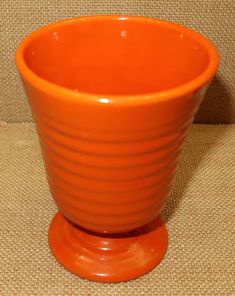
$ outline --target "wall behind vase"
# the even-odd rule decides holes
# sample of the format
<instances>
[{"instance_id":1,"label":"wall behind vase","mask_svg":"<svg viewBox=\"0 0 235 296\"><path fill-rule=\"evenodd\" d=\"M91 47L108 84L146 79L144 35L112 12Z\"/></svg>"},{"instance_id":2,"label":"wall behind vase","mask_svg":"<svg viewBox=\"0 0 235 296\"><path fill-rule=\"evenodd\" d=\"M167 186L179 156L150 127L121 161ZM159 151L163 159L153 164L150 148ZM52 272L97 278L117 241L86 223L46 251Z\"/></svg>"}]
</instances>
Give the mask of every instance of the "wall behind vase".
<instances>
[{"instance_id":1,"label":"wall behind vase","mask_svg":"<svg viewBox=\"0 0 235 296\"><path fill-rule=\"evenodd\" d=\"M235 25L235 0L180 0L147 0L143 1L135 0L102 0L98 1L86 0L58 0L54 1L36 0L1 0L0 13L0 59L1 63L0 72L0 121L13 122L21 122L32 121L30 111L17 73L15 68L14 59L15 49L22 38L39 27L58 20L84 15L105 14L119 14L140 15L159 18L177 22L192 28L200 32L209 38L215 44L219 51L221 58L221 64L217 75L213 82L209 91L196 117L196 122L205 123L235 123Z\"/></svg>"}]
</instances>

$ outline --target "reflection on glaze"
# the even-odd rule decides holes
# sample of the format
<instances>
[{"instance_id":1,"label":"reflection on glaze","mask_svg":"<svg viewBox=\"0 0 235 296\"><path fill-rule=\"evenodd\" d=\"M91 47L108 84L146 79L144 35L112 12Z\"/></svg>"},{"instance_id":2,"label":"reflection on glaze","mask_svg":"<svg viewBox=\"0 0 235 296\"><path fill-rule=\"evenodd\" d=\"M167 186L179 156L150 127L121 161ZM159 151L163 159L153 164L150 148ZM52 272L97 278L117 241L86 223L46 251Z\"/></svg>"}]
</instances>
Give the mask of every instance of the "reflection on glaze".
<instances>
[{"instance_id":1,"label":"reflection on glaze","mask_svg":"<svg viewBox=\"0 0 235 296\"><path fill-rule=\"evenodd\" d=\"M110 103L110 99L106 98L100 98L99 102L100 100L100 102L105 104Z\"/></svg>"},{"instance_id":2,"label":"reflection on glaze","mask_svg":"<svg viewBox=\"0 0 235 296\"><path fill-rule=\"evenodd\" d=\"M54 40L59 40L59 37L58 32L53 32L52 35Z\"/></svg>"},{"instance_id":3,"label":"reflection on glaze","mask_svg":"<svg viewBox=\"0 0 235 296\"><path fill-rule=\"evenodd\" d=\"M127 31L126 30L122 30L120 33L120 36L124 38L127 37Z\"/></svg>"}]
</instances>

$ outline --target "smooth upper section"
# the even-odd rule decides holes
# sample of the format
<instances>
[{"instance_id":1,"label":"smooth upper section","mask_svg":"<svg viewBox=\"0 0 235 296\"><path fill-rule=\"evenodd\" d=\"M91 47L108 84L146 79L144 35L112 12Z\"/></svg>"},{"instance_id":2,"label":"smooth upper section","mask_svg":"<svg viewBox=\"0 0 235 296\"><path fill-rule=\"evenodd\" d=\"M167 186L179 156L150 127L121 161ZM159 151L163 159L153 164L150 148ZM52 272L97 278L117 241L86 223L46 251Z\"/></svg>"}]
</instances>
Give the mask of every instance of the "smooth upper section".
<instances>
[{"instance_id":1,"label":"smooth upper section","mask_svg":"<svg viewBox=\"0 0 235 296\"><path fill-rule=\"evenodd\" d=\"M94 100L104 104L114 102L123 104L145 100L167 99L192 92L212 78L218 66L218 55L216 50L210 42L198 33L176 24L160 20L141 17L123 16L96 16L67 20L44 27L31 34L18 46L16 58L18 68L25 79L30 80L32 84L49 92L57 92L58 96L64 95L72 99Z\"/></svg>"}]
</instances>

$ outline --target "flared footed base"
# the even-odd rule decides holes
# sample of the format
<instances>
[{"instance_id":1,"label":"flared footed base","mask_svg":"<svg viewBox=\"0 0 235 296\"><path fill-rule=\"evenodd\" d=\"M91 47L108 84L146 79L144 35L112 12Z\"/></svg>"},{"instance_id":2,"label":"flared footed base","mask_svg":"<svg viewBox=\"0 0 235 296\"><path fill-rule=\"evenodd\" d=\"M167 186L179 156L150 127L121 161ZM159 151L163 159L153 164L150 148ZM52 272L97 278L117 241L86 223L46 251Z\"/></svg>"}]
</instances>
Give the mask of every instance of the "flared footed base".
<instances>
[{"instance_id":1,"label":"flared footed base","mask_svg":"<svg viewBox=\"0 0 235 296\"><path fill-rule=\"evenodd\" d=\"M168 241L167 230L160 217L157 218L146 226L128 233L120 234L99 234L90 232L82 229L73 224L66 219L58 212L53 219L50 226L48 235L49 243L52 253L59 262L67 269L80 277L95 281L104 282L119 282L134 279L148 272L160 263L166 252Z\"/></svg>"}]
</instances>

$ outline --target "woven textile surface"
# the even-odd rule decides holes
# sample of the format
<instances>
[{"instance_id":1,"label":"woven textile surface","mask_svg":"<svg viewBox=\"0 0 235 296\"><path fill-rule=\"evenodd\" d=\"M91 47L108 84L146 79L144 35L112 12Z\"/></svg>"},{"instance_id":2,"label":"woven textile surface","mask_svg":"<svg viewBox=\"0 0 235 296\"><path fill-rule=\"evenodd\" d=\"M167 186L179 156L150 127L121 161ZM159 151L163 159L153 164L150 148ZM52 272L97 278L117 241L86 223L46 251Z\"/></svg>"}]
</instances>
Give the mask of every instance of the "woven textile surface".
<instances>
[{"instance_id":1,"label":"woven textile surface","mask_svg":"<svg viewBox=\"0 0 235 296\"><path fill-rule=\"evenodd\" d=\"M235 42L235 0L194 0L190 1L186 0L146 0L142 1L134 0L101 0L97 1L87 0L58 0L54 1L36 0L1 0L0 11L0 58L1 62L0 73L0 120L8 122L20 122L31 121L31 116L19 78L15 68L14 59L15 48L20 41L33 30L44 25L58 20L85 15L104 14L119 14L140 15L159 18L177 22L197 30L209 38L215 44L219 51L221 58L221 67L199 112L196 118L196 122L213 123L230 123L235 122L235 56L234 52Z\"/></svg>"},{"instance_id":2,"label":"woven textile surface","mask_svg":"<svg viewBox=\"0 0 235 296\"><path fill-rule=\"evenodd\" d=\"M104 284L87 281L73 275L61 267L52 256L47 244L47 232L49 223L56 211L56 208L49 193L42 162L39 146L33 123L23 123L21 124L8 124L0 128L0 223L1 227L0 246L0 296L6 296L17 295L21 296L30 295L54 296L58 295L85 296L115 296L123 295L127 296L156 295L160 296L185 295L197 295L230 296L235 295L235 210L235 125L194 125L190 133L184 150L172 193L163 214L169 233L169 247L166 256L159 266L148 274L134 281L116 284Z\"/></svg>"}]
</instances>

